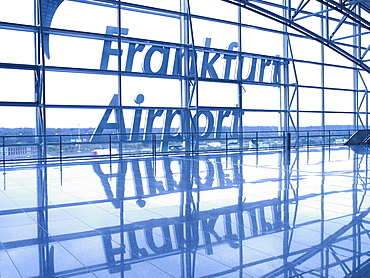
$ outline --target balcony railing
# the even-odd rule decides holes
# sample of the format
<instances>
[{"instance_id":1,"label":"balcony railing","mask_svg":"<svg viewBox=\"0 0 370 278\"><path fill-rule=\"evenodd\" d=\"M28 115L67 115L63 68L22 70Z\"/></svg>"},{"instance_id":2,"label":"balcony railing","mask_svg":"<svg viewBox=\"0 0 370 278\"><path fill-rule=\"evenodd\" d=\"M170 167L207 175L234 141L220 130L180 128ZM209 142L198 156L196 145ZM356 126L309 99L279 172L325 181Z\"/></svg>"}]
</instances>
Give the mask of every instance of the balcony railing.
<instances>
[{"instance_id":1,"label":"balcony railing","mask_svg":"<svg viewBox=\"0 0 370 278\"><path fill-rule=\"evenodd\" d=\"M236 133L226 132L207 134L206 139L204 134L183 134L179 135L158 133L146 134L114 134L108 134L94 135L94 141L91 134L48 135L42 136L0 136L0 149L1 159L3 163L44 159L56 160L94 158L112 158L122 155L127 156L156 155L212 152L261 151L275 149L285 149L289 143L291 148L342 145L354 131L350 130L341 130L319 131L312 130L289 133L278 131L240 132ZM288 143L286 138L290 138Z\"/></svg>"}]
</instances>

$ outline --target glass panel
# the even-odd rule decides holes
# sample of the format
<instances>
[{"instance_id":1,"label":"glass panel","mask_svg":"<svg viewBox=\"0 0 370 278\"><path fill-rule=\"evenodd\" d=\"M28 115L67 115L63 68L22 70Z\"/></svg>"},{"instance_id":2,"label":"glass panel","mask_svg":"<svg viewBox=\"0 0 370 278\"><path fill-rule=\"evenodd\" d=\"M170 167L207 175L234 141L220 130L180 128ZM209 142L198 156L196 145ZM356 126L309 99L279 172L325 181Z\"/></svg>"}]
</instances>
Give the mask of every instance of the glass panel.
<instances>
[{"instance_id":1,"label":"glass panel","mask_svg":"<svg viewBox=\"0 0 370 278\"><path fill-rule=\"evenodd\" d=\"M249 131L254 131L258 130L262 131L271 130L277 130L279 125L279 122L280 118L279 113L273 112L244 112L243 118L243 122L244 130Z\"/></svg>"},{"instance_id":2,"label":"glass panel","mask_svg":"<svg viewBox=\"0 0 370 278\"><path fill-rule=\"evenodd\" d=\"M133 0L129 2L131 3L135 3L141 5L149 6L163 9L170 10L178 10L180 6L180 1L176 0L137 0Z\"/></svg>"},{"instance_id":3,"label":"glass panel","mask_svg":"<svg viewBox=\"0 0 370 278\"><path fill-rule=\"evenodd\" d=\"M0 68L0 101L30 102L34 101L34 71L29 70L25 70L5 69Z\"/></svg>"},{"instance_id":4,"label":"glass panel","mask_svg":"<svg viewBox=\"0 0 370 278\"><path fill-rule=\"evenodd\" d=\"M113 95L118 92L118 80L117 76L109 75L84 74L78 73L53 72L47 72L46 77L46 102L49 104L59 104L82 105L109 105Z\"/></svg>"},{"instance_id":5,"label":"glass panel","mask_svg":"<svg viewBox=\"0 0 370 278\"><path fill-rule=\"evenodd\" d=\"M242 28L242 41L243 39L242 47L242 51L252 53L265 55L278 56L278 55L282 56L283 50L282 35L280 34L268 32L250 28ZM274 43L270 42L274 41Z\"/></svg>"},{"instance_id":6,"label":"glass panel","mask_svg":"<svg viewBox=\"0 0 370 278\"><path fill-rule=\"evenodd\" d=\"M77 109L55 108L50 108L46 110L47 128L79 128L77 127L84 128L93 128L97 127L100 122L105 110L99 109Z\"/></svg>"},{"instance_id":7,"label":"glass panel","mask_svg":"<svg viewBox=\"0 0 370 278\"><path fill-rule=\"evenodd\" d=\"M237 20L238 12L238 7L235 5L231 5L227 3L221 1L205 0L191 0L190 3L190 9L192 14L226 20L233 21L235 22Z\"/></svg>"},{"instance_id":8,"label":"glass panel","mask_svg":"<svg viewBox=\"0 0 370 278\"><path fill-rule=\"evenodd\" d=\"M234 84L217 83L207 82L198 82L199 98L199 106L207 106L228 107L234 107L238 105L238 85Z\"/></svg>"},{"instance_id":9,"label":"glass panel","mask_svg":"<svg viewBox=\"0 0 370 278\"><path fill-rule=\"evenodd\" d=\"M299 60L312 61L320 62L321 60L321 44L313 40L303 38L299 37L291 36L290 41L292 49L292 54L294 58L295 59Z\"/></svg>"},{"instance_id":10,"label":"glass panel","mask_svg":"<svg viewBox=\"0 0 370 278\"><path fill-rule=\"evenodd\" d=\"M117 10L115 5L109 4L105 4L101 2L97 1L89 1L89 3L80 3L76 1L63 1L57 9L52 19L51 26L53 28L65 29L72 30L89 32L100 33L105 34L107 26L117 26Z\"/></svg>"},{"instance_id":11,"label":"glass panel","mask_svg":"<svg viewBox=\"0 0 370 278\"><path fill-rule=\"evenodd\" d=\"M353 94L351 91L329 90L325 90L324 94L325 104L325 110L328 111L342 111L349 112L353 111Z\"/></svg>"},{"instance_id":12,"label":"glass panel","mask_svg":"<svg viewBox=\"0 0 370 278\"><path fill-rule=\"evenodd\" d=\"M8 106L4 107L1 107L0 112L0 127L9 128L31 127L35 127L35 108L27 107L13 107Z\"/></svg>"},{"instance_id":13,"label":"glass panel","mask_svg":"<svg viewBox=\"0 0 370 278\"><path fill-rule=\"evenodd\" d=\"M353 67L353 63L348 59L347 59L341 55L334 51L328 48L325 48L325 52L324 59L325 63L336 65L346 66L349 67Z\"/></svg>"},{"instance_id":14,"label":"glass panel","mask_svg":"<svg viewBox=\"0 0 370 278\"><path fill-rule=\"evenodd\" d=\"M129 37L141 38L149 40L163 41L170 42L174 42L179 43L180 37L179 33L180 29L180 22L179 17L174 17L160 16L163 14L151 14L140 12L136 12L131 10L129 11L122 11L122 28L127 28Z\"/></svg>"},{"instance_id":15,"label":"glass panel","mask_svg":"<svg viewBox=\"0 0 370 278\"><path fill-rule=\"evenodd\" d=\"M9 22L25 24L32 25L34 24L34 1L30 0L26 0L8 1L2 0L0 3L0 22Z\"/></svg>"},{"instance_id":16,"label":"glass panel","mask_svg":"<svg viewBox=\"0 0 370 278\"><path fill-rule=\"evenodd\" d=\"M322 109L322 92L320 89L304 88L300 88L298 89L299 95L299 108L302 112L302 110L309 111L321 111Z\"/></svg>"},{"instance_id":17,"label":"glass panel","mask_svg":"<svg viewBox=\"0 0 370 278\"><path fill-rule=\"evenodd\" d=\"M305 113L301 112L300 114L299 112L299 123L303 130L318 130L322 129L321 123L322 121L322 114L320 113Z\"/></svg>"},{"instance_id":18,"label":"glass panel","mask_svg":"<svg viewBox=\"0 0 370 278\"><path fill-rule=\"evenodd\" d=\"M280 100L280 90L278 87L262 86L253 85L247 86L249 85L243 85L244 90L243 91L243 109L266 109L279 110L281 105Z\"/></svg>"},{"instance_id":19,"label":"glass panel","mask_svg":"<svg viewBox=\"0 0 370 278\"><path fill-rule=\"evenodd\" d=\"M265 28L270 28L276 30L282 30L282 26L275 21L266 17L249 10L242 8L241 10L242 18L242 22L245 24L249 24L253 26L262 26ZM268 9L270 8L272 7L268 7Z\"/></svg>"},{"instance_id":20,"label":"glass panel","mask_svg":"<svg viewBox=\"0 0 370 278\"><path fill-rule=\"evenodd\" d=\"M0 61L3 63L13 63L34 64L34 37L33 33L27 32L0 29L0 36L1 40L0 47Z\"/></svg>"},{"instance_id":21,"label":"glass panel","mask_svg":"<svg viewBox=\"0 0 370 278\"><path fill-rule=\"evenodd\" d=\"M335 67L325 67L324 79L326 88L327 87L345 89L349 89L353 88L354 83L353 82L353 71L350 69Z\"/></svg>"},{"instance_id":22,"label":"glass panel","mask_svg":"<svg viewBox=\"0 0 370 278\"><path fill-rule=\"evenodd\" d=\"M170 79L142 78L144 77L122 77L122 105L127 106L141 106L158 107L177 107L181 106L181 98L180 83L178 80ZM143 100L137 99L138 95L142 95L144 96Z\"/></svg>"},{"instance_id":23,"label":"glass panel","mask_svg":"<svg viewBox=\"0 0 370 278\"><path fill-rule=\"evenodd\" d=\"M334 129L336 130L345 128L348 129L353 129L352 125L353 123L354 116L353 114L335 113L326 113L325 116L325 125L326 125L328 129Z\"/></svg>"},{"instance_id":24,"label":"glass panel","mask_svg":"<svg viewBox=\"0 0 370 278\"><path fill-rule=\"evenodd\" d=\"M50 59L46 59L46 65L51 66L67 67L82 68L86 68L99 69L101 66L102 55L104 46L104 40L96 40L73 37L54 35L50 35L49 42L50 55ZM109 57L109 68L107 69L117 70L117 56L111 55Z\"/></svg>"},{"instance_id":25,"label":"glass panel","mask_svg":"<svg viewBox=\"0 0 370 278\"><path fill-rule=\"evenodd\" d=\"M227 24L223 24L199 19L192 19L193 25L194 36L195 42L193 43L197 46L206 46L206 38L210 38L211 40L208 47L215 48L224 49L228 49L229 45L234 42L238 42L238 30L237 26Z\"/></svg>"},{"instance_id":26,"label":"glass panel","mask_svg":"<svg viewBox=\"0 0 370 278\"><path fill-rule=\"evenodd\" d=\"M295 62L295 64L294 64L296 72L295 73L293 67L290 69L292 69L290 73L290 82L292 83L296 82L300 85L313 86L321 87L321 67L320 65L305 63ZM297 74L298 78L297 82L295 79L295 74Z\"/></svg>"}]
</instances>

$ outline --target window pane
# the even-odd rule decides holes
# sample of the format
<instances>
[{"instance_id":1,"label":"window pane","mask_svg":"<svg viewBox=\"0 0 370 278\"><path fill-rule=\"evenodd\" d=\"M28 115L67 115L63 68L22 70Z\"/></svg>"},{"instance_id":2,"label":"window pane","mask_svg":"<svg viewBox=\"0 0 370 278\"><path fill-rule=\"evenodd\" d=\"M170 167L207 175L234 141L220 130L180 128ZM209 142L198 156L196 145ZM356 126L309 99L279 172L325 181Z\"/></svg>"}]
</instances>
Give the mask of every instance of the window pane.
<instances>
[{"instance_id":1,"label":"window pane","mask_svg":"<svg viewBox=\"0 0 370 278\"><path fill-rule=\"evenodd\" d=\"M1 69L0 67L0 101L30 102L34 101L34 82L35 84L34 77L34 71L28 70L3 69Z\"/></svg>"}]
</instances>

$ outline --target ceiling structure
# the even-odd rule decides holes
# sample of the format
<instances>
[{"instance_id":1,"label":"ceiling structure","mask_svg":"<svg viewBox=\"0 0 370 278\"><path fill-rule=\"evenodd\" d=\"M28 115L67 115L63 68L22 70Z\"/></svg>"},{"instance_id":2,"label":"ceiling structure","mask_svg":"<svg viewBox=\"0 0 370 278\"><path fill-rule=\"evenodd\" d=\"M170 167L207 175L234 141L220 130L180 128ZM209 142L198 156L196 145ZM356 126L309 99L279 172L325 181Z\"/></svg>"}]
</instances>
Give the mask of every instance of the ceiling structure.
<instances>
[{"instance_id":1,"label":"ceiling structure","mask_svg":"<svg viewBox=\"0 0 370 278\"><path fill-rule=\"evenodd\" d=\"M280 5L276 4L272 1L249 1L227 0L222 1L239 6L279 22L325 45L350 60L355 64L370 73L370 59L369 52L370 44L364 45L358 44L358 40L365 37L368 38L370 30L370 22L368 21L370 9L370 1L345 1L323 0L302 0L298 2L285 5ZM317 33L311 28L309 19L314 16L322 19L322 28ZM346 36L342 36L340 31L345 28L344 22L358 28L356 34L349 34ZM347 51L349 46L353 51ZM327 19L331 18L330 23ZM332 24L336 21L336 25ZM358 47L358 51L354 50ZM270 6L274 7L272 10Z\"/></svg>"}]
</instances>

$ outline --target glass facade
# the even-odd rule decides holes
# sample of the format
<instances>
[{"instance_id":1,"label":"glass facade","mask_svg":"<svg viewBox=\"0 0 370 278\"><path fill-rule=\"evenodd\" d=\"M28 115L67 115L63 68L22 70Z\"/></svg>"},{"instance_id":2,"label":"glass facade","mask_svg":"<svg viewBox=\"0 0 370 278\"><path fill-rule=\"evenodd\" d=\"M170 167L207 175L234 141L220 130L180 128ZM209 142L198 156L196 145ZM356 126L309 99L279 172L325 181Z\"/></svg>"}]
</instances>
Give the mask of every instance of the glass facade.
<instances>
[{"instance_id":1,"label":"glass facade","mask_svg":"<svg viewBox=\"0 0 370 278\"><path fill-rule=\"evenodd\" d=\"M87 1L37 0L33 1L1 1L0 7L0 103L2 114L0 126L7 128L29 127L35 130L35 135L44 135L56 128L87 128L104 133L127 133L127 141L133 132L145 132L148 125L157 132L170 132L174 129L181 133L205 132L205 137L216 138L215 132L249 131L256 127L270 130L296 132L309 128L317 130L360 129L368 127L368 111L367 82L370 78L367 63L367 6L356 5L339 9L334 2L329 5L318 2L296 3L274 1L254 4L235 1L133 1L129 2L111 1ZM103 123L104 113L112 109L120 116L105 122L117 122L113 129ZM177 120L169 121L173 114L180 115Z\"/></svg>"}]
</instances>

